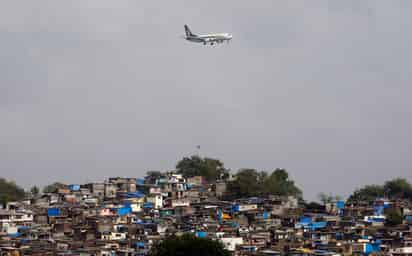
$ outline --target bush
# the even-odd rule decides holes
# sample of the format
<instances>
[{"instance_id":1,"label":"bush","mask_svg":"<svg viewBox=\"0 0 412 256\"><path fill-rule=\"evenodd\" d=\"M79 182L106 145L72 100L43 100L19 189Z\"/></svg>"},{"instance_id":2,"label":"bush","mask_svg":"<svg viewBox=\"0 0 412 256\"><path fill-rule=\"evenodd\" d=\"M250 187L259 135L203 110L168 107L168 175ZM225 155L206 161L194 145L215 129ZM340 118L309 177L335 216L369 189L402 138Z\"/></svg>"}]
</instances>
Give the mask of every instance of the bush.
<instances>
[{"instance_id":1,"label":"bush","mask_svg":"<svg viewBox=\"0 0 412 256\"><path fill-rule=\"evenodd\" d=\"M390 226L394 226L399 225L403 223L403 217L401 213L398 209L392 208L391 208L387 210L386 215L386 224Z\"/></svg>"},{"instance_id":2,"label":"bush","mask_svg":"<svg viewBox=\"0 0 412 256\"><path fill-rule=\"evenodd\" d=\"M193 235L189 234L184 234L183 236L179 237L174 236L166 238L166 239L159 243L154 245L149 253L149 256L181 256L185 255L208 256L228 256L231 254L224 248L223 244L218 241L213 240L205 238L198 238Z\"/></svg>"},{"instance_id":3,"label":"bush","mask_svg":"<svg viewBox=\"0 0 412 256\"><path fill-rule=\"evenodd\" d=\"M14 182L8 181L2 178L0 178L0 204L4 205L9 202L11 201L15 201L23 199L26 195L24 189L23 189L15 184Z\"/></svg>"}]
</instances>

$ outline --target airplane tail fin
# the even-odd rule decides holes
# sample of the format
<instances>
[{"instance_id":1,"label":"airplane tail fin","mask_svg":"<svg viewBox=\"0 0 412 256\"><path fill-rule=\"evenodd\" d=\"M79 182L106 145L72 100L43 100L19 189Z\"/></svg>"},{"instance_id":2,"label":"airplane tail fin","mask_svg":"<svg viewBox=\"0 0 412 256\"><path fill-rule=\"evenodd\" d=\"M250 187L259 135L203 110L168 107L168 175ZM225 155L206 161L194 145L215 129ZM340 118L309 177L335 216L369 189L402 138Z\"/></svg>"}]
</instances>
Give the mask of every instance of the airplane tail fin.
<instances>
[{"instance_id":1,"label":"airplane tail fin","mask_svg":"<svg viewBox=\"0 0 412 256\"><path fill-rule=\"evenodd\" d=\"M191 31L188 26L189 25L184 25L186 36L186 37L195 36Z\"/></svg>"}]
</instances>

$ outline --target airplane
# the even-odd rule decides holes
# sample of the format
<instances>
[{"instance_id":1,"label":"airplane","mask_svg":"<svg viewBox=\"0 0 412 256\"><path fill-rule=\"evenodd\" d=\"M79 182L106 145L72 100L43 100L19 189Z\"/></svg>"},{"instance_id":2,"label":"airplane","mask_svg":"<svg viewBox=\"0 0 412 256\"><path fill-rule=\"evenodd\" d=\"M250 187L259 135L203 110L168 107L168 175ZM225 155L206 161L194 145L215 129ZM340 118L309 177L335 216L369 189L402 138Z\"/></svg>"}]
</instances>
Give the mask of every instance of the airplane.
<instances>
[{"instance_id":1,"label":"airplane","mask_svg":"<svg viewBox=\"0 0 412 256\"><path fill-rule=\"evenodd\" d=\"M185 39L189 41L199 43L203 43L205 46L208 42L212 45L220 43L222 43L225 41L229 42L233 37L231 34L225 33L212 34L200 35L196 35L192 33L188 26L189 25L184 25L185 31L186 34Z\"/></svg>"}]
</instances>

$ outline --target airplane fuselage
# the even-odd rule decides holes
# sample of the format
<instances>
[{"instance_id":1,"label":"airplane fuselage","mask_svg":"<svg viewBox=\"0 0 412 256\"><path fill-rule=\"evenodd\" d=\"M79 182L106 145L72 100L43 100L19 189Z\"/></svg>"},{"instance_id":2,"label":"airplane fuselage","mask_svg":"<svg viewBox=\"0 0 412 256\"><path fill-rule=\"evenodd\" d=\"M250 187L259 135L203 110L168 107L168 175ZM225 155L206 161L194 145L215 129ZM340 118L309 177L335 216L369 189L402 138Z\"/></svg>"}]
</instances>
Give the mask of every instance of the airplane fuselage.
<instances>
[{"instance_id":1,"label":"airplane fuselage","mask_svg":"<svg viewBox=\"0 0 412 256\"><path fill-rule=\"evenodd\" d=\"M230 34L226 33L222 33L218 34L210 34L202 35L190 36L186 36L186 40L194 42L204 43L208 43L228 41L232 39L232 37Z\"/></svg>"},{"instance_id":2,"label":"airplane fuselage","mask_svg":"<svg viewBox=\"0 0 412 256\"><path fill-rule=\"evenodd\" d=\"M209 43L213 45L215 43L222 43L225 41L229 42L232 38L232 35L227 33L216 33L210 34L198 35L192 34L189 28L185 25L186 34L185 39L192 42L201 43L205 44Z\"/></svg>"}]
</instances>

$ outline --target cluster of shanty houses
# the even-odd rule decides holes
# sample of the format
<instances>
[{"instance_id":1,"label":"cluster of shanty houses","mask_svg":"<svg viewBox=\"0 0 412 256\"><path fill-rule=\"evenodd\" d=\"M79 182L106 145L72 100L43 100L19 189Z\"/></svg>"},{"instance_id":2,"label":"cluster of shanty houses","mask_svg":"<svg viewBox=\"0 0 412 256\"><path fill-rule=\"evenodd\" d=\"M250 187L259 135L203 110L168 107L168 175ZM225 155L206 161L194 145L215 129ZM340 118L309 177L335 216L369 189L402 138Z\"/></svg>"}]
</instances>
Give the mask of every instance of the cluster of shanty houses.
<instances>
[{"instance_id":1,"label":"cluster of shanty houses","mask_svg":"<svg viewBox=\"0 0 412 256\"><path fill-rule=\"evenodd\" d=\"M372 203L346 204L342 201L330 203L324 207L310 210L300 207L296 198L290 197L257 197L226 201L221 200L227 190L225 182L206 183L202 177L184 178L180 175L171 172L155 176L148 176L144 179L126 178L112 178L102 183L63 185L54 193L45 194L25 201L8 203L4 209L0 209L0 255L99 255L103 256L122 255L126 256L147 255L152 245L171 235L191 233L198 237L220 240L227 249L235 255L412 255L412 213L409 202L380 199ZM391 227L385 224L385 213L387 209L395 207L402 211L405 217L404 224Z\"/></svg>"}]
</instances>

